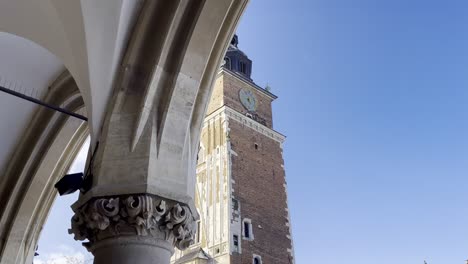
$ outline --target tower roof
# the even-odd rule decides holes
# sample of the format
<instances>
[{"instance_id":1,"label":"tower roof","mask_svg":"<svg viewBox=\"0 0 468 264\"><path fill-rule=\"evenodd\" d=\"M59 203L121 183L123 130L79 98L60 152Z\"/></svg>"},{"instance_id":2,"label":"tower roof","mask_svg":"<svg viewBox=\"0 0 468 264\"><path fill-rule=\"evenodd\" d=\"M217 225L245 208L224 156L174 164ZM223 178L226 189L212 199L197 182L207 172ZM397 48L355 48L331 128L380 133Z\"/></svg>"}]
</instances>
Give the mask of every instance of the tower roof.
<instances>
[{"instance_id":1,"label":"tower roof","mask_svg":"<svg viewBox=\"0 0 468 264\"><path fill-rule=\"evenodd\" d=\"M247 55L238 48L238 36L234 35L226 53L224 67L232 71L237 73L251 81L252 81L251 77L252 67L252 62L247 56Z\"/></svg>"}]
</instances>

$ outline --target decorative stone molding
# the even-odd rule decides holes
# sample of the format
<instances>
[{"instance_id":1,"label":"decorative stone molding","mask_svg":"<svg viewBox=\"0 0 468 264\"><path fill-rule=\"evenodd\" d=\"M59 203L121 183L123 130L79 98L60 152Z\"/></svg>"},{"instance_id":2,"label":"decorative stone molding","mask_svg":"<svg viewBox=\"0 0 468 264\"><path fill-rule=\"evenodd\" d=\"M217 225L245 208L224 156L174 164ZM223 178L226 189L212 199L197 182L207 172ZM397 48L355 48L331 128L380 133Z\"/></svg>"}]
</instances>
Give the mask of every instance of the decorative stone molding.
<instances>
[{"instance_id":1,"label":"decorative stone molding","mask_svg":"<svg viewBox=\"0 0 468 264\"><path fill-rule=\"evenodd\" d=\"M184 250L194 242L194 237L196 226L196 222L188 206L174 201L147 194L142 194L138 195L130 195L99 198L92 200L77 210L72 218L69 233L75 235L75 240L84 240L88 238L89 242L83 243L88 249L96 242L108 238L120 236L137 236L152 237L158 239L165 239L179 249Z\"/></svg>"},{"instance_id":2,"label":"decorative stone molding","mask_svg":"<svg viewBox=\"0 0 468 264\"><path fill-rule=\"evenodd\" d=\"M280 143L280 144L284 143L286 137L280 133L270 128L269 128L257 121L252 118L240 113L233 109L227 106L222 106L217 110L212 113L205 118L204 125L205 127L210 120L215 120L218 118L223 118L229 120L234 120L239 123L244 125Z\"/></svg>"}]
</instances>

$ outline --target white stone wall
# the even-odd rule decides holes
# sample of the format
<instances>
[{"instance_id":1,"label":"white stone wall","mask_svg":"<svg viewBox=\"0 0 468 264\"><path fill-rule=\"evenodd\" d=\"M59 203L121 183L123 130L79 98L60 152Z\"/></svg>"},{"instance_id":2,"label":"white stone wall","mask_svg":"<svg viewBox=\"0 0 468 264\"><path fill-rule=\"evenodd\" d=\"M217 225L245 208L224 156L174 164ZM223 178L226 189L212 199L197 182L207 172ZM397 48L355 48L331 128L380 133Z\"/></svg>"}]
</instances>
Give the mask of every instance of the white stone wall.
<instances>
[{"instance_id":1,"label":"white stone wall","mask_svg":"<svg viewBox=\"0 0 468 264\"><path fill-rule=\"evenodd\" d=\"M225 138L226 132L225 119L225 115L221 113L206 119L203 128L199 157L197 168L197 177L195 203L200 215L200 242L195 244L190 248L201 247L219 263L229 263L230 243L230 237L229 233L230 223L230 193L231 189L230 184L230 173L228 143ZM181 257L184 253L177 250L174 254L173 261Z\"/></svg>"}]
</instances>

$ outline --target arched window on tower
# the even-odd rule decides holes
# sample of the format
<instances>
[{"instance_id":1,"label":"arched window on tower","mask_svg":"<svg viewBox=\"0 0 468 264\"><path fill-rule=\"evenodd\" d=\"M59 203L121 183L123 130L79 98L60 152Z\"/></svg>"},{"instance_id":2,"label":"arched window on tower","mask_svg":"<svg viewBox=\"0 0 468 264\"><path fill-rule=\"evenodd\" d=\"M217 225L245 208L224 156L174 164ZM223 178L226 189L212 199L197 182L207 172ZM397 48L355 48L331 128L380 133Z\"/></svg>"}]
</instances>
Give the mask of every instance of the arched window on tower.
<instances>
[{"instance_id":1,"label":"arched window on tower","mask_svg":"<svg viewBox=\"0 0 468 264\"><path fill-rule=\"evenodd\" d=\"M252 240L254 239L252 225L251 219L245 218L243 221L243 238L247 240Z\"/></svg>"},{"instance_id":2,"label":"arched window on tower","mask_svg":"<svg viewBox=\"0 0 468 264\"><path fill-rule=\"evenodd\" d=\"M242 73L247 74L247 66L245 62L239 62L239 71Z\"/></svg>"},{"instance_id":3,"label":"arched window on tower","mask_svg":"<svg viewBox=\"0 0 468 264\"><path fill-rule=\"evenodd\" d=\"M262 261L260 256L256 255L254 255L253 258L253 264L262 264Z\"/></svg>"},{"instance_id":4,"label":"arched window on tower","mask_svg":"<svg viewBox=\"0 0 468 264\"><path fill-rule=\"evenodd\" d=\"M230 70L231 70L231 61L229 57L226 57L224 58L225 62L224 67Z\"/></svg>"}]
</instances>

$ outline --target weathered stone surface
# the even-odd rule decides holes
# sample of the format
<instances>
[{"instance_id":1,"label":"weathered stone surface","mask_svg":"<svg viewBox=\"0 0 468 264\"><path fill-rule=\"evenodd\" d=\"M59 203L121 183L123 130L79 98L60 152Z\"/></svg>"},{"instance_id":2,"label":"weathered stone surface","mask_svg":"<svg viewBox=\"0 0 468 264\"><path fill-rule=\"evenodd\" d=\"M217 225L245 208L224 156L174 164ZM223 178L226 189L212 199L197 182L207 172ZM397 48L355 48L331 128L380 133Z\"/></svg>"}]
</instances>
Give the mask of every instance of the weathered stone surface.
<instances>
[{"instance_id":1,"label":"weathered stone surface","mask_svg":"<svg viewBox=\"0 0 468 264\"><path fill-rule=\"evenodd\" d=\"M187 206L177 202L150 195L125 195L93 199L78 209L72 219L70 233L74 235L76 240L83 240L87 239L90 241L83 244L87 247L92 250L93 245L102 240L123 236L135 236L150 237L156 239L165 240L174 246L180 249L184 249L193 243L195 228L195 219Z\"/></svg>"},{"instance_id":2,"label":"weathered stone surface","mask_svg":"<svg viewBox=\"0 0 468 264\"><path fill-rule=\"evenodd\" d=\"M76 95L84 104L70 106L72 111L84 107L88 113L92 156L88 160L86 172L93 176L90 190L86 190L73 206L76 213L73 230L78 239L88 238L97 263L168 263L174 247L185 248L193 237L192 222L198 217L194 205L195 167L200 131L215 76L227 46L248 0L165 1L161 0L136 1L68 2L35 3L32 9L23 0L0 4L6 12L0 17L7 31L32 40L44 46L60 58L71 73L79 91ZM57 134L63 129L61 123L48 119L56 117L51 113L46 119L33 120L24 135L17 135L26 139L11 158L10 168L0 182L0 200L0 222L0 258L3 263L31 263L36 241L50 208L25 199L29 197L47 198L49 206L55 193L51 186L58 174L62 176L72 154L67 153L46 164L41 154L46 153ZM49 183L29 188L31 183L39 180ZM73 141L66 149L76 149L80 143ZM40 178L35 171L45 165L44 169ZM69 105L62 100L57 100L57 105Z\"/></svg>"}]
</instances>

